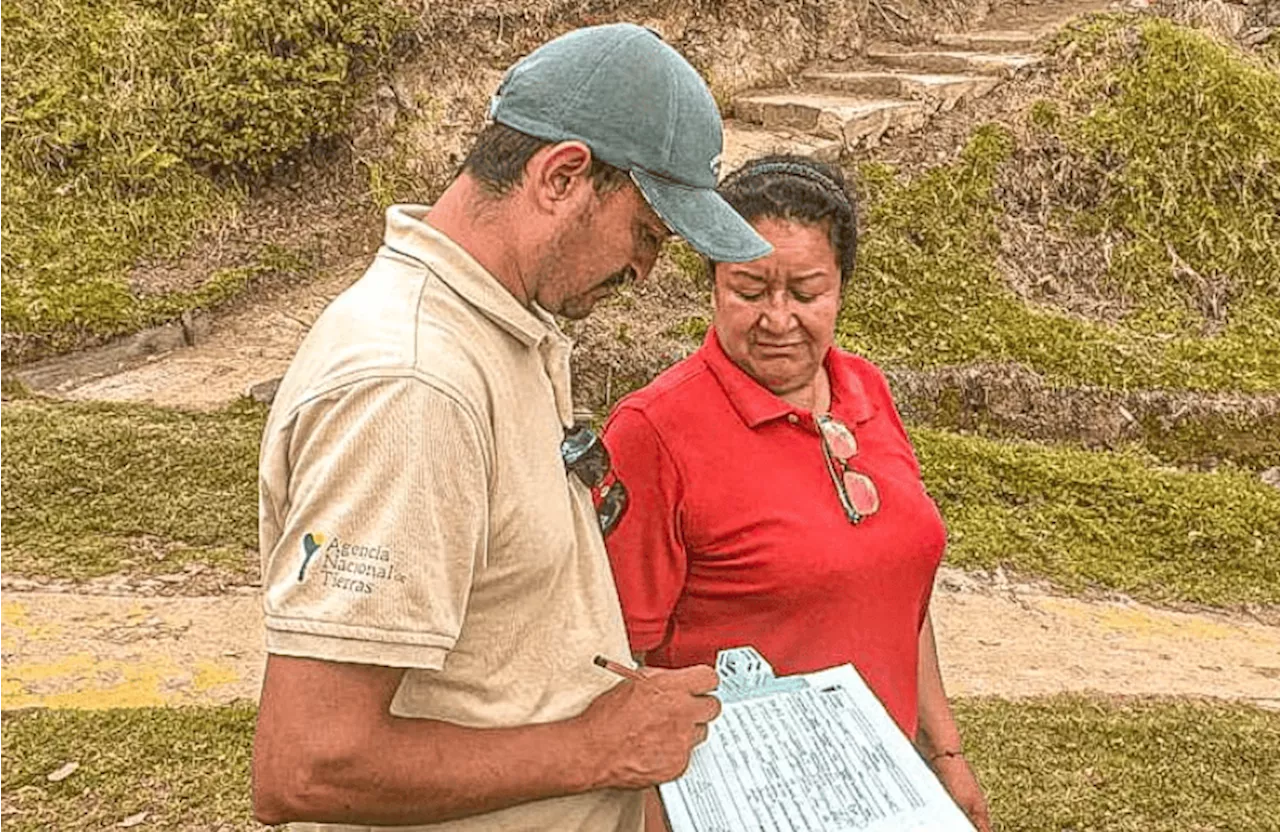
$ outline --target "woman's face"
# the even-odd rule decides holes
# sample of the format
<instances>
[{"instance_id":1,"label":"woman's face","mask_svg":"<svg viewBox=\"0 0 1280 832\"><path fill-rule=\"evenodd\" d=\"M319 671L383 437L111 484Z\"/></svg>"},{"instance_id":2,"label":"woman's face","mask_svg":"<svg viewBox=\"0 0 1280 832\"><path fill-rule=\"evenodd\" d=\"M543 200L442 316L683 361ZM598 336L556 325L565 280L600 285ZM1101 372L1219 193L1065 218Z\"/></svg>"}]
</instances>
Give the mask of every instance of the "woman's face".
<instances>
[{"instance_id":1,"label":"woman's face","mask_svg":"<svg viewBox=\"0 0 1280 832\"><path fill-rule=\"evenodd\" d=\"M725 353L743 370L774 393L783 396L811 384L832 341L841 299L840 275L836 255L830 243L826 225L806 224L772 218L761 218L752 223L758 232L774 246L771 255L746 263L716 263L713 294L714 312L713 324Z\"/></svg>"}]
</instances>

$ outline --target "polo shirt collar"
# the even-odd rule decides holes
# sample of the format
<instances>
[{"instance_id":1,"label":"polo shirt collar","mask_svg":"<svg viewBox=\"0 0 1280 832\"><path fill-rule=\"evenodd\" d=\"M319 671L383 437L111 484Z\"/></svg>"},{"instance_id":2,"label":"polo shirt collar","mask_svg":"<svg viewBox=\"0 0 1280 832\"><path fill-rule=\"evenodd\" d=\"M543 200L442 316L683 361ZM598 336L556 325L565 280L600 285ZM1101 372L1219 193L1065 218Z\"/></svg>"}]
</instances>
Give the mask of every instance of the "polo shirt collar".
<instances>
[{"instance_id":1,"label":"polo shirt collar","mask_svg":"<svg viewBox=\"0 0 1280 832\"><path fill-rule=\"evenodd\" d=\"M431 207L424 205L394 205L388 208L384 244L388 249L422 262L445 283L489 319L527 346L535 346L550 335L563 337L551 316L542 310L526 308L490 273L463 248L443 233L428 224L425 218Z\"/></svg>"},{"instance_id":2,"label":"polo shirt collar","mask_svg":"<svg viewBox=\"0 0 1280 832\"><path fill-rule=\"evenodd\" d=\"M808 415L779 397L750 376L729 357L720 343L715 328L710 327L699 353L718 381L730 402L745 424L753 429L765 423L791 414ZM839 418L851 420L855 425L871 418L875 411L866 394L861 380L853 370L850 362L836 348L830 348L823 361L831 384L832 410Z\"/></svg>"}]
</instances>

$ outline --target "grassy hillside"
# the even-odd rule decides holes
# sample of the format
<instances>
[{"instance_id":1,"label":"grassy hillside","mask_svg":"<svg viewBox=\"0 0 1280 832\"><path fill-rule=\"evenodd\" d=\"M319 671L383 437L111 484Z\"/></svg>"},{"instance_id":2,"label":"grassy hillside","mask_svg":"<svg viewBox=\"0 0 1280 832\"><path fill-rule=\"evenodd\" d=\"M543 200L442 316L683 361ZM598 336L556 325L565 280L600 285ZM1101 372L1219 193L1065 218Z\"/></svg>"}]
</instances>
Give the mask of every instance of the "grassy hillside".
<instances>
[{"instance_id":1,"label":"grassy hillside","mask_svg":"<svg viewBox=\"0 0 1280 832\"><path fill-rule=\"evenodd\" d=\"M1280 390L1280 73L1203 33L1157 19L1099 18L1064 34L1055 48L1058 72L1050 95L1030 107L1024 123L986 125L976 129L959 161L907 176L873 163L857 171L866 206L865 242L840 329L845 344L885 363L924 368L981 361L1021 363L1058 383L1254 392ZM1011 286L1011 269L1038 272L1049 286Z\"/></svg>"},{"instance_id":2,"label":"grassy hillside","mask_svg":"<svg viewBox=\"0 0 1280 832\"><path fill-rule=\"evenodd\" d=\"M306 268L305 254L265 245L249 266L219 271L195 286L133 286L129 272L140 261L174 256L193 236L233 217L252 178L301 150L347 129L347 117L373 72L388 63L408 18L391 0L320 0L283 4L241 0L112 0L58 3L16 0L3 6L3 323L7 353L61 349L87 336L105 336L176 316L188 308L216 306L263 272L295 273Z\"/></svg>"}]
</instances>

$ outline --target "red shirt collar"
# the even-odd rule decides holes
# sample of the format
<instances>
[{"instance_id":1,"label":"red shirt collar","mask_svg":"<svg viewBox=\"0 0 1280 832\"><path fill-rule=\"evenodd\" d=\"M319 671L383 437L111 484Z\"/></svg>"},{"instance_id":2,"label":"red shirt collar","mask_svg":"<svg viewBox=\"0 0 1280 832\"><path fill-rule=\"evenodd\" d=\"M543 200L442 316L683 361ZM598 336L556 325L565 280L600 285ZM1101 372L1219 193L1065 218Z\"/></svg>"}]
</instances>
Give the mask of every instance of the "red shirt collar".
<instances>
[{"instance_id":1,"label":"red shirt collar","mask_svg":"<svg viewBox=\"0 0 1280 832\"><path fill-rule=\"evenodd\" d=\"M793 414L809 416L807 411L800 410L776 395L750 376L727 356L720 343L714 327L710 327L698 353L716 378L730 402L746 425L753 429L767 422ZM850 424L858 424L871 418L876 411L865 392L862 381L853 369L853 360L831 347L823 359L831 385L831 411L837 418Z\"/></svg>"}]
</instances>

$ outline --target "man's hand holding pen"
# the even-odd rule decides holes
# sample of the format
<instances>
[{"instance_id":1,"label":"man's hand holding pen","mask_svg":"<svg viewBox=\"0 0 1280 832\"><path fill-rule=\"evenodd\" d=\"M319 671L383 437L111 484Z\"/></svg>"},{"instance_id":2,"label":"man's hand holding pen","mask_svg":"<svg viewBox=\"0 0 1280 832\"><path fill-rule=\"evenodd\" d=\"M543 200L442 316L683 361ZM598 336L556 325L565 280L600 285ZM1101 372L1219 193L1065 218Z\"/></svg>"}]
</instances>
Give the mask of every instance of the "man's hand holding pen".
<instances>
[{"instance_id":1,"label":"man's hand holding pen","mask_svg":"<svg viewBox=\"0 0 1280 832\"><path fill-rule=\"evenodd\" d=\"M719 684L717 674L711 667L703 665L673 670L646 668L634 670L602 661L596 662L628 679L595 699L577 719L583 732L585 753L596 755L598 779L593 788L639 789L675 779L687 769L692 750L707 737L707 724L720 714L719 700L708 694Z\"/></svg>"}]
</instances>

